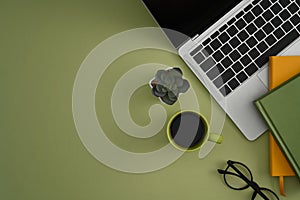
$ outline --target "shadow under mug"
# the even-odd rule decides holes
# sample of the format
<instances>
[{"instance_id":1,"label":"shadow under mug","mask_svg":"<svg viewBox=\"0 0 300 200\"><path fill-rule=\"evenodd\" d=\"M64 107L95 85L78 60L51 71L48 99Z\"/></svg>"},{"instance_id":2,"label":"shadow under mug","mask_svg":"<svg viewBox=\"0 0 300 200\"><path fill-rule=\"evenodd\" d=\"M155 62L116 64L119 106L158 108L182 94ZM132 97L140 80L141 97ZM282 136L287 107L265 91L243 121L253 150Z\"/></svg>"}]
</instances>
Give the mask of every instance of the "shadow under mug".
<instances>
[{"instance_id":1,"label":"shadow under mug","mask_svg":"<svg viewBox=\"0 0 300 200\"><path fill-rule=\"evenodd\" d=\"M194 151L200 149L207 141L211 141L220 144L223 140L223 136L214 133L210 133L209 124L205 117L199 113L192 111L180 111L172 116L168 123L167 128L167 135L170 142L173 146L180 150L185 151Z\"/></svg>"}]
</instances>

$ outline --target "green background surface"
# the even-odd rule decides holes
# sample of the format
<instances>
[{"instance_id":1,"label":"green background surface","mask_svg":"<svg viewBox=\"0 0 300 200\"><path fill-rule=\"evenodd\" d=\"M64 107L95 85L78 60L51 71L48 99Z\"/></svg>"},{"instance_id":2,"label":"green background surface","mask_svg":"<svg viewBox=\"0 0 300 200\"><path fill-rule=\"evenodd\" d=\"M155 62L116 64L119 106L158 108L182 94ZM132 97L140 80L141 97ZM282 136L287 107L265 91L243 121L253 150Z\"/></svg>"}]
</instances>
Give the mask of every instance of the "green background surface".
<instances>
[{"instance_id":1,"label":"green background surface","mask_svg":"<svg viewBox=\"0 0 300 200\"><path fill-rule=\"evenodd\" d=\"M72 91L76 73L84 59L94 47L112 35L134 28L156 26L154 22L139 0L55 1L28 1L1 0L0 5L0 40L1 47L0 88L1 92L0 105L1 114L0 125L0 199L11 200L47 200L62 199L82 200L117 199L141 199L145 200L160 199L250 199L253 190L235 191L226 187L216 169L225 168L227 159L240 161L248 165L253 172L254 180L261 185L272 189L279 195L278 179L269 175L269 156L268 135L265 134L253 142L247 141L228 117L222 131L224 138L223 144L216 146L206 158L201 160L197 158L198 152L186 153L171 165L158 171L144 174L130 174L117 171L102 164L91 156L82 144L75 128L72 113ZM111 133L109 137L118 146L131 151L148 151L166 143L164 131L147 141L131 138L118 129L112 118L110 107L110 97L114 82L124 73L136 65L149 62L157 62L172 66L181 66L185 76L191 83L197 92L197 96L204 115L210 117L210 96L178 56L156 50L140 50L119 58L109 68L99 82L96 97L97 114L104 129ZM133 118L138 124L145 125L150 121L145 115L150 105L142 103L152 98L148 86L143 86L132 97L129 108ZM286 196L280 199L300 199L300 186L297 177L285 177ZM169 118L178 107L166 107Z\"/></svg>"}]
</instances>

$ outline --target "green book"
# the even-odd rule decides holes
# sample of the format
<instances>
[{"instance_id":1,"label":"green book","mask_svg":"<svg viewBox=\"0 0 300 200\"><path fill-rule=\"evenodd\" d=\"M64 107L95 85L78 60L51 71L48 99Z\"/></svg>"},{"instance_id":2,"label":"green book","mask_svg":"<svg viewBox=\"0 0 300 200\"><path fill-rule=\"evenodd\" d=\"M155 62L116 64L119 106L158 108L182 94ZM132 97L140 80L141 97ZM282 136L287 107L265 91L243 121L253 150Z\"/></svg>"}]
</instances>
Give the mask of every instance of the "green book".
<instances>
[{"instance_id":1,"label":"green book","mask_svg":"<svg viewBox=\"0 0 300 200\"><path fill-rule=\"evenodd\" d=\"M271 91L259 99L254 102L256 106L262 115L270 129L275 139L282 150L283 151L298 177L300 178L300 112L300 73Z\"/></svg>"}]
</instances>

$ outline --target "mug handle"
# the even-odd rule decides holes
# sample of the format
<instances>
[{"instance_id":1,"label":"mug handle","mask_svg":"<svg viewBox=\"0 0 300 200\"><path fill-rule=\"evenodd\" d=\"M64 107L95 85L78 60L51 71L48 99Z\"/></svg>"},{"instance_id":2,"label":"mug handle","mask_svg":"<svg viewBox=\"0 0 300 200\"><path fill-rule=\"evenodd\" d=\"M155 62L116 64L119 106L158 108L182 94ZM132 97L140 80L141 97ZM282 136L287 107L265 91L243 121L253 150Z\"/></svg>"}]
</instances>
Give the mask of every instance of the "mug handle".
<instances>
[{"instance_id":1,"label":"mug handle","mask_svg":"<svg viewBox=\"0 0 300 200\"><path fill-rule=\"evenodd\" d=\"M221 144L223 140L223 136L219 134L214 133L210 133L208 140L214 142L218 144Z\"/></svg>"}]
</instances>

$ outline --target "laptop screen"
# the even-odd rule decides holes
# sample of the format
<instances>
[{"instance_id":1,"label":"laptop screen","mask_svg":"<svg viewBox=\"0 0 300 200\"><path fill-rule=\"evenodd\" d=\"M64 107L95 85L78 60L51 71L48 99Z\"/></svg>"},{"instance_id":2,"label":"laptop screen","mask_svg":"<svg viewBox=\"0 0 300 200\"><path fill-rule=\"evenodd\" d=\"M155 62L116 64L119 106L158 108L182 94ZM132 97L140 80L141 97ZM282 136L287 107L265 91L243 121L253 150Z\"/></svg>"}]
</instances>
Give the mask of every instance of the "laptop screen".
<instances>
[{"instance_id":1,"label":"laptop screen","mask_svg":"<svg viewBox=\"0 0 300 200\"><path fill-rule=\"evenodd\" d=\"M231 9L243 0L142 0L151 13L159 25L160 27L175 30L188 36L192 38L197 34L201 34L210 26ZM176 49L188 38L179 36L177 37L167 31L166 34Z\"/></svg>"}]
</instances>

